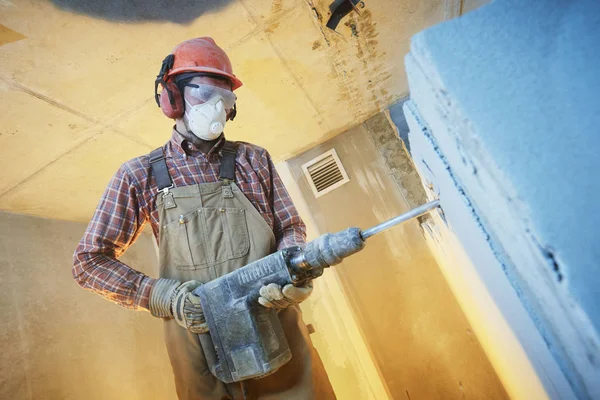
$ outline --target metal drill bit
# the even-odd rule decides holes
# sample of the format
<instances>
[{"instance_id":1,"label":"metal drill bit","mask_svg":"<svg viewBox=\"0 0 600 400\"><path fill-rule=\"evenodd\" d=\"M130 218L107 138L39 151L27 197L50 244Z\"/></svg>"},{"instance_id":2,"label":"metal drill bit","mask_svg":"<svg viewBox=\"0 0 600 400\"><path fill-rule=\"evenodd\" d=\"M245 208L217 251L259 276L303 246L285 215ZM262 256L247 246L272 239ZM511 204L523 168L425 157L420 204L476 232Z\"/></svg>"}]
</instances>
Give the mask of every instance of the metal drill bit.
<instances>
[{"instance_id":1,"label":"metal drill bit","mask_svg":"<svg viewBox=\"0 0 600 400\"><path fill-rule=\"evenodd\" d=\"M420 216L425 214L439 206L439 200L435 200L418 207L411 210L403 214L377 225L373 227L362 231L361 234L362 239L365 240L369 237L374 235L384 230L401 223L406 221Z\"/></svg>"}]
</instances>

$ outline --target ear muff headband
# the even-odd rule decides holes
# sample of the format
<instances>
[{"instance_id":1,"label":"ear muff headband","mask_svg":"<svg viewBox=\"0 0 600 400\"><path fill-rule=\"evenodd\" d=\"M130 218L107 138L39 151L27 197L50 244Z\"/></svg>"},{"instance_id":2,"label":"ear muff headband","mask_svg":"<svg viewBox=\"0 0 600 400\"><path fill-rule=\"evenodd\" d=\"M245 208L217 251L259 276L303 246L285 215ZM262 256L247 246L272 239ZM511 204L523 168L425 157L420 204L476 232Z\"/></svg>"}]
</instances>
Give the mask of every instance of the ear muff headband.
<instances>
[{"instance_id":1,"label":"ear muff headband","mask_svg":"<svg viewBox=\"0 0 600 400\"><path fill-rule=\"evenodd\" d=\"M156 78L154 87L155 101L165 115L170 118L174 119L183 117L184 107L181 93L176 84L168 80L167 76L170 70L172 69L174 61L174 54L169 54L163 61L159 73ZM158 93L159 84L162 88L162 92Z\"/></svg>"},{"instance_id":2,"label":"ear muff headband","mask_svg":"<svg viewBox=\"0 0 600 400\"><path fill-rule=\"evenodd\" d=\"M160 108L160 103L158 89L159 83L165 89L167 75L173 65L174 61L174 54L169 54L163 61L159 73L156 78L154 87L155 101Z\"/></svg>"}]
</instances>

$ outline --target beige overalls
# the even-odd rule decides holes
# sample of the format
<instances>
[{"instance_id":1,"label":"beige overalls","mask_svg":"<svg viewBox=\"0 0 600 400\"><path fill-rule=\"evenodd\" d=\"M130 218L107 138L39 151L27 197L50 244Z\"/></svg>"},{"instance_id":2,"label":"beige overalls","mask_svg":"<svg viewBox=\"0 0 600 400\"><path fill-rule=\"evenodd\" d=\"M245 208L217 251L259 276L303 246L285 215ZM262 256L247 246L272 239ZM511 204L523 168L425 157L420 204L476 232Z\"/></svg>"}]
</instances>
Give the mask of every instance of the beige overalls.
<instances>
[{"instance_id":1,"label":"beige overalls","mask_svg":"<svg viewBox=\"0 0 600 400\"><path fill-rule=\"evenodd\" d=\"M221 174L222 181L181 187L172 187L159 193L156 200L160 223L159 246L160 277L182 281L195 280L205 283L274 252L276 248L275 238L271 228L234 182L236 144L227 141L222 151ZM241 383L225 384L211 374L197 335L178 325L173 318L164 320L164 332L167 349L173 369L178 397L183 400L262 399L304 400L309 399L336 399L321 361L312 344L298 305L279 312L279 316L292 353L292 360L269 376L259 379L250 379ZM151 155L153 173L159 186L167 180L164 171L168 173L161 149L156 149Z\"/></svg>"}]
</instances>

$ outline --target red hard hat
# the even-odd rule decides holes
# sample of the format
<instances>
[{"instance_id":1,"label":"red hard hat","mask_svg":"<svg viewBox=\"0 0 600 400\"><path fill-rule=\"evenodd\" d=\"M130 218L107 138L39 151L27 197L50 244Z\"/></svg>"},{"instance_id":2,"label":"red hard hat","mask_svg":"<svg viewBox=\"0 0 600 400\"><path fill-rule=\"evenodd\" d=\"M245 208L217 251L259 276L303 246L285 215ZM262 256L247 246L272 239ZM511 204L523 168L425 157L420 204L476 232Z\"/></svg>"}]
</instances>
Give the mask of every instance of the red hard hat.
<instances>
[{"instance_id":1,"label":"red hard hat","mask_svg":"<svg viewBox=\"0 0 600 400\"><path fill-rule=\"evenodd\" d=\"M233 75L231 63L227 55L215 42L211 37L201 37L188 40L176 46L172 53L174 58L172 67L167 75L167 79L176 75L189 72L203 72L217 75L229 79L232 85L232 91L242 86L242 82Z\"/></svg>"}]
</instances>

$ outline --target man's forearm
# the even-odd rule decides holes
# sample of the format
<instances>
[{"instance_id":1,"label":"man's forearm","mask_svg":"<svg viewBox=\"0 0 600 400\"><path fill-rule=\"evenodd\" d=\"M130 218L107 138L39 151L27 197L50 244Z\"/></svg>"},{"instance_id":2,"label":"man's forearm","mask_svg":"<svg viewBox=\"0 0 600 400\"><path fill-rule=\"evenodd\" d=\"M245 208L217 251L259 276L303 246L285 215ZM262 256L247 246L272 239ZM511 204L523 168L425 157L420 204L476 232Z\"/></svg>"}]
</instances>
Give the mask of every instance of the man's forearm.
<instances>
[{"instance_id":1,"label":"man's forearm","mask_svg":"<svg viewBox=\"0 0 600 400\"><path fill-rule=\"evenodd\" d=\"M151 289L155 280L117 260L104 254L82 253L75 252L72 272L75 280L80 286L124 307L137 310L148 309L148 303Z\"/></svg>"}]
</instances>

